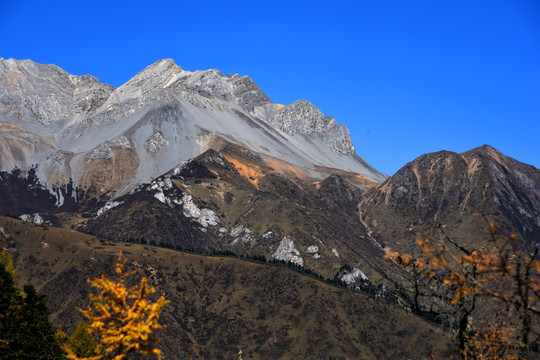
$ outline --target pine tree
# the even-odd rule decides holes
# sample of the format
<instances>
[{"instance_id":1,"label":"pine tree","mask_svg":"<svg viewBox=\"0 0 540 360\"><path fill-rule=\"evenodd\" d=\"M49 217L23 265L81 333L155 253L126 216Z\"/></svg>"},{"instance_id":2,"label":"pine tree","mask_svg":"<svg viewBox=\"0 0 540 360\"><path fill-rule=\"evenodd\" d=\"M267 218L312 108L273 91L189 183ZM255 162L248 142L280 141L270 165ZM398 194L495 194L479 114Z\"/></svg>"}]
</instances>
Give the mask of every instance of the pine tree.
<instances>
[{"instance_id":1,"label":"pine tree","mask_svg":"<svg viewBox=\"0 0 540 360\"><path fill-rule=\"evenodd\" d=\"M20 301L18 292L15 286L12 275L8 272L3 264L0 264L0 356L6 353L12 338L12 325L11 327L14 310L14 306Z\"/></svg>"},{"instance_id":2,"label":"pine tree","mask_svg":"<svg viewBox=\"0 0 540 360\"><path fill-rule=\"evenodd\" d=\"M75 330L72 334L67 341L67 345L72 352L78 357L86 358L96 356L97 354L97 343L87 323L83 321L80 321Z\"/></svg>"},{"instance_id":3,"label":"pine tree","mask_svg":"<svg viewBox=\"0 0 540 360\"><path fill-rule=\"evenodd\" d=\"M44 295L38 294L33 285L24 285L24 297L15 286L12 275L6 269L4 265L0 263L0 359L64 359L64 353L56 336L56 330L49 321L49 312Z\"/></svg>"}]
</instances>

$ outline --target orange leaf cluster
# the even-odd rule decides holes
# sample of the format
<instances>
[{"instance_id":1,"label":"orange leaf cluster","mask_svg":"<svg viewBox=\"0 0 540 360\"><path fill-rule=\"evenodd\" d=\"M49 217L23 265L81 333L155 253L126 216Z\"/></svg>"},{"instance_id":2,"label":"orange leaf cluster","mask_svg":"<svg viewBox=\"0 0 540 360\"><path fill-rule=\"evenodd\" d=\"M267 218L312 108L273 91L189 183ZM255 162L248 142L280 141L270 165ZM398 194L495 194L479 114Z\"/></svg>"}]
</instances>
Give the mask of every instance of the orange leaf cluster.
<instances>
[{"instance_id":1,"label":"orange leaf cluster","mask_svg":"<svg viewBox=\"0 0 540 360\"><path fill-rule=\"evenodd\" d=\"M499 324L489 324L485 327L475 327L473 337L472 335L468 342L468 348L462 352L462 359L479 359L502 360L518 360L519 356L513 353L513 349L517 348L517 343L515 340L515 328L511 327L506 321Z\"/></svg>"},{"instance_id":2,"label":"orange leaf cluster","mask_svg":"<svg viewBox=\"0 0 540 360\"><path fill-rule=\"evenodd\" d=\"M421 254L416 255L392 253L385 256L410 272L412 277L414 297L413 309L422 309L418 299L427 296L431 298L438 297L451 305L459 318L457 336L459 340L460 357L464 359L517 359L517 354L526 353L529 349L530 341L534 331L532 324L540 328L540 261L538 257L538 249L531 253L521 251L518 247L516 234L511 234L506 237L501 236L502 228L490 222L487 229L489 237L487 241L471 251L454 242L440 229L435 241L424 235L417 243L422 247ZM510 326L508 321L496 321L496 315L480 327L471 326L471 316L480 297L504 310L505 314L516 322L519 329ZM422 285L426 289L419 290Z\"/></svg>"}]
</instances>

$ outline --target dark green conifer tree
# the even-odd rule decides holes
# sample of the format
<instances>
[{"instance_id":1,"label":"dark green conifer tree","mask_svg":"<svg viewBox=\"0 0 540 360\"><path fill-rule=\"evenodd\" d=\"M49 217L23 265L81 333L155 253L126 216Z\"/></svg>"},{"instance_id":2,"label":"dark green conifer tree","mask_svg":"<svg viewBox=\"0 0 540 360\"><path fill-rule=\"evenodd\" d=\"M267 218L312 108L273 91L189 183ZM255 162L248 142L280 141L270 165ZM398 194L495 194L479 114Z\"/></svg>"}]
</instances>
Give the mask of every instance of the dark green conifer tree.
<instances>
[{"instance_id":1,"label":"dark green conifer tree","mask_svg":"<svg viewBox=\"0 0 540 360\"><path fill-rule=\"evenodd\" d=\"M24 297L15 286L11 275L1 263L0 266L0 359L19 359L23 360L38 359L51 360L64 359L64 352L56 335L56 330L48 320L49 312L44 295L38 294L33 285L24 285Z\"/></svg>"},{"instance_id":2,"label":"dark green conifer tree","mask_svg":"<svg viewBox=\"0 0 540 360\"><path fill-rule=\"evenodd\" d=\"M87 323L83 321L80 321L72 335L68 338L67 344L74 354L78 356L83 358L90 357L97 355L97 343L91 332Z\"/></svg>"},{"instance_id":3,"label":"dark green conifer tree","mask_svg":"<svg viewBox=\"0 0 540 360\"><path fill-rule=\"evenodd\" d=\"M20 294L16 288L11 274L5 269L4 265L0 263L0 358L3 358L4 350L8 348L12 335L11 333L13 329L10 325L13 321L13 315L15 311L15 305L20 302Z\"/></svg>"}]
</instances>

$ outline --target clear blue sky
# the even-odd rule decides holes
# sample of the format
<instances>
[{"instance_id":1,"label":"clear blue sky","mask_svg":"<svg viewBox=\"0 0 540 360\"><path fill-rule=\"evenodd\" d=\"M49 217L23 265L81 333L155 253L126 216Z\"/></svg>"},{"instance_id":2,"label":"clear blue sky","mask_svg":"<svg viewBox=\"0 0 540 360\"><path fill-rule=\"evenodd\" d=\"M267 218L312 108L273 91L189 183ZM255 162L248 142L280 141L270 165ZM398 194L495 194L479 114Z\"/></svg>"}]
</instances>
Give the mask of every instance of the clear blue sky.
<instances>
[{"instance_id":1,"label":"clear blue sky","mask_svg":"<svg viewBox=\"0 0 540 360\"><path fill-rule=\"evenodd\" d=\"M288 104L298 99L309 99L324 112L349 128L357 153L382 172L392 174L409 161L424 153L441 150L465 151L484 144L492 145L511 157L540 168L540 0L426 1L226 1L44 1L0 0L0 57L21 59L28 58L41 63L53 63L74 74L91 74L117 87L148 65L161 58L172 58L186 70L215 68L227 73L249 75L274 102Z\"/></svg>"}]
</instances>

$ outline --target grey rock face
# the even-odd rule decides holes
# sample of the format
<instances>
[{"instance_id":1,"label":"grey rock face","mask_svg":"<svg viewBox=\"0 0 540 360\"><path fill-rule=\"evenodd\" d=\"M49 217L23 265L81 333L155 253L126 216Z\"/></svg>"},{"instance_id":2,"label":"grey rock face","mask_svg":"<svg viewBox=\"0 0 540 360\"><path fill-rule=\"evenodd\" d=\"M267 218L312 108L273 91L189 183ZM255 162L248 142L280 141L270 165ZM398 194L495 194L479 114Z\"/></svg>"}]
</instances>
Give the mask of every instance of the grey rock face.
<instances>
[{"instance_id":1,"label":"grey rock face","mask_svg":"<svg viewBox=\"0 0 540 360\"><path fill-rule=\"evenodd\" d=\"M220 221L218 216L211 210L205 208L201 209L194 203L191 195L184 194L183 199L183 212L184 216L192 218L200 224L205 228L209 226L216 226Z\"/></svg>"},{"instance_id":2,"label":"grey rock face","mask_svg":"<svg viewBox=\"0 0 540 360\"><path fill-rule=\"evenodd\" d=\"M84 114L100 106L114 89L111 85L101 83L97 78L89 75L77 76L69 74L64 70L54 65L44 65L35 63L29 60L18 61L13 59L0 59L0 114L18 122L36 122L43 125L50 125L70 118L76 115Z\"/></svg>"},{"instance_id":3,"label":"grey rock face","mask_svg":"<svg viewBox=\"0 0 540 360\"><path fill-rule=\"evenodd\" d=\"M147 140L144 144L144 148L150 152L155 153L156 153L160 152L163 147L170 144L169 143L169 142L163 138L161 132L157 132L149 138Z\"/></svg>"},{"instance_id":4,"label":"grey rock face","mask_svg":"<svg viewBox=\"0 0 540 360\"><path fill-rule=\"evenodd\" d=\"M251 113L253 112L256 107L264 106L264 105L273 103L270 100L249 77L235 74L228 74L227 79L232 89L232 93L237 100L237 103L244 109Z\"/></svg>"},{"instance_id":5,"label":"grey rock face","mask_svg":"<svg viewBox=\"0 0 540 360\"><path fill-rule=\"evenodd\" d=\"M340 154L348 155L354 153L354 148L348 131L344 124L338 125L334 118L328 116L324 116L321 111L310 102L306 100L299 100L273 114L268 121L272 126L285 132L291 134L297 133L307 135L314 135L319 137L333 151Z\"/></svg>"},{"instance_id":6,"label":"grey rock face","mask_svg":"<svg viewBox=\"0 0 540 360\"><path fill-rule=\"evenodd\" d=\"M113 152L112 147L126 148L130 148L130 144L128 139L124 135L119 137L105 142L101 144L88 153L86 157L86 161L90 162L97 159L113 158Z\"/></svg>"},{"instance_id":7,"label":"grey rock face","mask_svg":"<svg viewBox=\"0 0 540 360\"><path fill-rule=\"evenodd\" d=\"M358 278L359 279L363 281L367 281L369 280L367 276L359 269L357 268L353 268L353 270L342 277L341 280L345 282L345 283L349 285L357 282Z\"/></svg>"},{"instance_id":8,"label":"grey rock face","mask_svg":"<svg viewBox=\"0 0 540 360\"><path fill-rule=\"evenodd\" d=\"M109 201L101 208L97 211L97 215L95 216L99 216L101 215L107 211L117 206L122 204L124 202L114 201Z\"/></svg>"},{"instance_id":9,"label":"grey rock face","mask_svg":"<svg viewBox=\"0 0 540 360\"><path fill-rule=\"evenodd\" d=\"M239 242L239 240L246 244L251 242L255 240L255 238L253 234L253 231L248 228L243 226L244 225L238 225L240 226L233 227L230 232L230 236L235 238L232 242L233 245Z\"/></svg>"}]
</instances>

